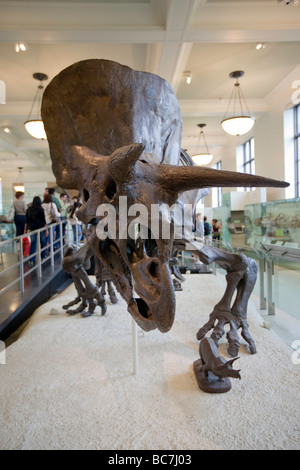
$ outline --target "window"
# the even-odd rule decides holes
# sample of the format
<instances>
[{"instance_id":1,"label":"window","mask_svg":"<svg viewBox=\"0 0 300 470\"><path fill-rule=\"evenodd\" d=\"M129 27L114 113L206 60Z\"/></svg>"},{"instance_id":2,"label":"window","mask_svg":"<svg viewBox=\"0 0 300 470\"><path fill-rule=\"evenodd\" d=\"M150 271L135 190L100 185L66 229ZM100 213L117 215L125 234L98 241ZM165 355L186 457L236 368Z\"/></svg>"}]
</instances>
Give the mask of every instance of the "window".
<instances>
[{"instance_id":1,"label":"window","mask_svg":"<svg viewBox=\"0 0 300 470\"><path fill-rule=\"evenodd\" d=\"M243 172L246 173L251 174L255 174L255 170L254 149L254 139L253 137L243 144Z\"/></svg>"},{"instance_id":2,"label":"window","mask_svg":"<svg viewBox=\"0 0 300 470\"><path fill-rule=\"evenodd\" d=\"M295 178L295 197L300 197L300 104L298 104L298 105L294 107L294 156L295 168L294 172Z\"/></svg>"},{"instance_id":3,"label":"window","mask_svg":"<svg viewBox=\"0 0 300 470\"><path fill-rule=\"evenodd\" d=\"M254 138L252 137L243 144L237 148L237 170L240 172L250 174L255 174L255 157L254 142ZM248 188L238 188L238 191L250 191L255 188L246 187Z\"/></svg>"},{"instance_id":4,"label":"window","mask_svg":"<svg viewBox=\"0 0 300 470\"><path fill-rule=\"evenodd\" d=\"M290 186L285 191L285 197L288 199L297 197L300 197L300 121L300 105L298 102L295 106L291 107L285 111L284 116L284 171L285 169L284 179L290 183Z\"/></svg>"},{"instance_id":5,"label":"window","mask_svg":"<svg viewBox=\"0 0 300 470\"><path fill-rule=\"evenodd\" d=\"M212 207L218 207L222 205L222 188L220 187L215 187L213 188L212 189ZM222 166L221 161L218 161L218 162L212 165L212 168L219 170L223 169L222 168Z\"/></svg>"}]
</instances>

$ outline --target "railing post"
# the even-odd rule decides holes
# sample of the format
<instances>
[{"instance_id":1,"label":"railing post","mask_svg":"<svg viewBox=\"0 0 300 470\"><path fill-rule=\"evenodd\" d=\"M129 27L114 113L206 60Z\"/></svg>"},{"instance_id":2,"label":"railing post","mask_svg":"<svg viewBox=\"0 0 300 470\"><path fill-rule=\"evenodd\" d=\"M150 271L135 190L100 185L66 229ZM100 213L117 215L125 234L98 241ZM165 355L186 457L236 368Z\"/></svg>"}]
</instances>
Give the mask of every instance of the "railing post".
<instances>
[{"instance_id":1,"label":"railing post","mask_svg":"<svg viewBox=\"0 0 300 470\"><path fill-rule=\"evenodd\" d=\"M67 241L67 246L70 246L70 224L68 218L67 221L66 225Z\"/></svg>"},{"instance_id":2,"label":"railing post","mask_svg":"<svg viewBox=\"0 0 300 470\"><path fill-rule=\"evenodd\" d=\"M260 281L259 279L260 285L260 309L262 310L266 310L267 307L265 294L264 290L264 278L265 268L266 264L265 259L260 257L259 260L259 269Z\"/></svg>"},{"instance_id":3,"label":"railing post","mask_svg":"<svg viewBox=\"0 0 300 470\"><path fill-rule=\"evenodd\" d=\"M20 286L22 297L24 293L24 279L23 260L24 262L23 253L23 238L25 237L21 236L19 240L19 250L20 268Z\"/></svg>"},{"instance_id":4,"label":"railing post","mask_svg":"<svg viewBox=\"0 0 300 470\"><path fill-rule=\"evenodd\" d=\"M273 300L273 298L272 277L274 273L274 262L275 261L267 259L269 260L266 260L267 268L267 274L268 294L268 315L275 315L275 306Z\"/></svg>"},{"instance_id":5,"label":"railing post","mask_svg":"<svg viewBox=\"0 0 300 470\"><path fill-rule=\"evenodd\" d=\"M40 234L40 230L39 230L36 235L37 237L37 249L38 267L38 277L41 278L42 278L42 274L41 257L41 251Z\"/></svg>"},{"instance_id":6,"label":"railing post","mask_svg":"<svg viewBox=\"0 0 300 470\"><path fill-rule=\"evenodd\" d=\"M60 226L60 247L61 255L61 259L63 259L63 252L64 244L63 229L63 225L62 221L59 222Z\"/></svg>"},{"instance_id":7,"label":"railing post","mask_svg":"<svg viewBox=\"0 0 300 470\"><path fill-rule=\"evenodd\" d=\"M54 267L54 254L53 237L53 224L51 224L50 227L50 251L51 263L51 267Z\"/></svg>"}]
</instances>

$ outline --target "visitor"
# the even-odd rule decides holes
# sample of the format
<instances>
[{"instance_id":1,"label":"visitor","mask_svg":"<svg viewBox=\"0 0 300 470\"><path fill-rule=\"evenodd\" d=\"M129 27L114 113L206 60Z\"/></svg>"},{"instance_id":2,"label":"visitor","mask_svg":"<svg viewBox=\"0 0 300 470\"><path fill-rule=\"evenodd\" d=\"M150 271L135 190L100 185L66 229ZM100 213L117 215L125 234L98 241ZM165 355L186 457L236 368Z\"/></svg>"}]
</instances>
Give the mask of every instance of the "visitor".
<instances>
[{"instance_id":1,"label":"visitor","mask_svg":"<svg viewBox=\"0 0 300 470\"><path fill-rule=\"evenodd\" d=\"M61 210L60 215L62 222L62 235L64 239L65 235L67 223L68 210L70 206L70 204L68 201L68 196L66 193L62 193L61 195L60 193L60 200L59 198L60 204L60 208L61 206L60 212Z\"/></svg>"},{"instance_id":2,"label":"visitor","mask_svg":"<svg viewBox=\"0 0 300 470\"><path fill-rule=\"evenodd\" d=\"M220 240L220 230L221 226L217 219L212 219L212 239L215 240Z\"/></svg>"},{"instance_id":3,"label":"visitor","mask_svg":"<svg viewBox=\"0 0 300 470\"><path fill-rule=\"evenodd\" d=\"M211 245L212 242L211 227L208 221L206 216L204 216L204 238L205 244Z\"/></svg>"},{"instance_id":4,"label":"visitor","mask_svg":"<svg viewBox=\"0 0 300 470\"><path fill-rule=\"evenodd\" d=\"M26 220L24 233L31 232L42 228L47 226L45 214L40 197L36 196L33 199L32 204L28 208L26 212ZM46 252L42 249L46 247L48 235L48 230L40 232L40 243L42 250L41 256L43 260L46 256ZM30 237L31 242L30 249L30 255L36 253L37 246L37 242L38 234L31 234ZM30 266L35 264L35 256L33 256L29 262Z\"/></svg>"},{"instance_id":5,"label":"visitor","mask_svg":"<svg viewBox=\"0 0 300 470\"><path fill-rule=\"evenodd\" d=\"M26 220L26 215L27 205L24 199L24 192L18 190L15 194L15 199L13 203L14 215L14 221L16 228L16 237L17 237L23 234L24 232Z\"/></svg>"},{"instance_id":6,"label":"visitor","mask_svg":"<svg viewBox=\"0 0 300 470\"><path fill-rule=\"evenodd\" d=\"M54 249L58 249L59 245L59 239L58 241L60 231L55 228L59 228L59 224L56 223L59 222L59 213L56 204L52 201L52 196L48 194L44 198L42 205L43 209L44 209L45 213L46 222L48 226L53 224L55 223L57 224L53 226L52 231L53 237L53 241L56 240L54 244Z\"/></svg>"},{"instance_id":7,"label":"visitor","mask_svg":"<svg viewBox=\"0 0 300 470\"><path fill-rule=\"evenodd\" d=\"M52 202L56 205L59 215L58 213L58 217L57 221L58 223L61 219L61 209L60 200L57 198L55 189L54 187L50 187L48 191L50 196L52 197ZM60 224L57 224L55 227L55 239L58 240L60 239ZM55 248L57 248L57 244L55 244Z\"/></svg>"},{"instance_id":8,"label":"visitor","mask_svg":"<svg viewBox=\"0 0 300 470\"><path fill-rule=\"evenodd\" d=\"M69 208L70 210L69 221L71 225L73 233L74 245L78 246L77 245L83 238L81 221L76 217L76 213L79 208L81 204L79 202L78 198L74 196L72 199L73 201L73 205Z\"/></svg>"},{"instance_id":9,"label":"visitor","mask_svg":"<svg viewBox=\"0 0 300 470\"><path fill-rule=\"evenodd\" d=\"M61 209L61 207L60 200L57 198L55 188L54 189L53 187L48 189L48 193L52 198L52 202L54 202L55 203L59 213L60 213Z\"/></svg>"}]
</instances>

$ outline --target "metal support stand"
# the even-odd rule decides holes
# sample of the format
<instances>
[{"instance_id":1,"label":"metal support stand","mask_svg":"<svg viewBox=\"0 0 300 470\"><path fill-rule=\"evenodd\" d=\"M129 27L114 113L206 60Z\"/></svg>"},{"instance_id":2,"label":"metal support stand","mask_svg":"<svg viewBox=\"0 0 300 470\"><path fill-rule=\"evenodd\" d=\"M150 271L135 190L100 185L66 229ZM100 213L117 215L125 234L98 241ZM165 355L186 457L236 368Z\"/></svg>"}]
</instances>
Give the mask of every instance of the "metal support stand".
<instances>
[{"instance_id":1,"label":"metal support stand","mask_svg":"<svg viewBox=\"0 0 300 470\"><path fill-rule=\"evenodd\" d=\"M134 319L132 317L132 339L133 359L133 373L134 375L138 375L138 344L137 329L137 325Z\"/></svg>"},{"instance_id":2,"label":"metal support stand","mask_svg":"<svg viewBox=\"0 0 300 470\"><path fill-rule=\"evenodd\" d=\"M275 315L275 305L273 301L273 294L272 281L272 277L274 273L274 261L272 260L266 260L267 271L267 275L268 295L268 315Z\"/></svg>"},{"instance_id":3,"label":"metal support stand","mask_svg":"<svg viewBox=\"0 0 300 470\"><path fill-rule=\"evenodd\" d=\"M137 329L137 325L134 319L132 317L132 340L133 360L133 373L134 375L138 375L138 342ZM139 229L139 224L135 224L135 240L137 240ZM133 291L134 289L134 279L132 280L133 286Z\"/></svg>"},{"instance_id":4,"label":"metal support stand","mask_svg":"<svg viewBox=\"0 0 300 470\"><path fill-rule=\"evenodd\" d=\"M54 267L54 249L53 244L54 240L53 233L53 225L50 225L49 229L50 231L50 253L51 263L51 267Z\"/></svg>"},{"instance_id":5,"label":"metal support stand","mask_svg":"<svg viewBox=\"0 0 300 470\"><path fill-rule=\"evenodd\" d=\"M266 268L265 258L259 258L259 270L260 282L260 308L261 310L265 310L267 309L267 305L264 288L264 276Z\"/></svg>"},{"instance_id":6,"label":"metal support stand","mask_svg":"<svg viewBox=\"0 0 300 470\"><path fill-rule=\"evenodd\" d=\"M42 274L41 257L41 244L40 233L39 231L36 235L35 233L35 237L37 237L37 250L38 268L38 276L40 280L42 278Z\"/></svg>"}]
</instances>

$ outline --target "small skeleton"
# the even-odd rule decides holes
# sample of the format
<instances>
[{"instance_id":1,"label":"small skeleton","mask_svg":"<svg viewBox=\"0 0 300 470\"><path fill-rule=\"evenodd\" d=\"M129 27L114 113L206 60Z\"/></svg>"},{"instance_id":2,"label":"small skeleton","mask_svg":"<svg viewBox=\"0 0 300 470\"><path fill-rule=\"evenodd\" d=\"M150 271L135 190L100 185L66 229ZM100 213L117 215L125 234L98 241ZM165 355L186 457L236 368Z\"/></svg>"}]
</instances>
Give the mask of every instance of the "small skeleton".
<instances>
[{"instance_id":1,"label":"small skeleton","mask_svg":"<svg viewBox=\"0 0 300 470\"><path fill-rule=\"evenodd\" d=\"M237 357L228 361L226 361L219 353L218 348L214 340L211 337L202 339L199 346L200 359L194 362L193 366L198 385L201 390L211 393L221 393L229 391L231 387L231 383L229 377L241 379L240 370L233 369L232 365L235 360L240 359Z\"/></svg>"}]
</instances>

